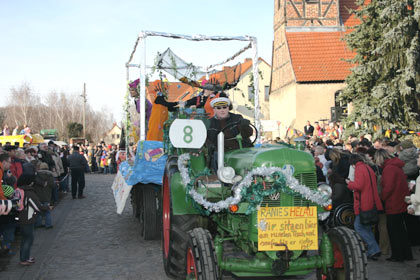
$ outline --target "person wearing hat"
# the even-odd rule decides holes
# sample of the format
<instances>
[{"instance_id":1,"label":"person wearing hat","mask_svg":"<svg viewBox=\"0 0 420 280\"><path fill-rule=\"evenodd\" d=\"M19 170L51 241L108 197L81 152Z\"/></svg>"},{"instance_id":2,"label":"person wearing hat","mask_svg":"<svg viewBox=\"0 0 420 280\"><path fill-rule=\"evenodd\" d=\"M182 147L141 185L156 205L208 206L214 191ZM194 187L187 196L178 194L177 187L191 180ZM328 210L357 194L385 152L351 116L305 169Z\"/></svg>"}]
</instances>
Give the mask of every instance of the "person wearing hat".
<instances>
[{"instance_id":1,"label":"person wearing hat","mask_svg":"<svg viewBox=\"0 0 420 280\"><path fill-rule=\"evenodd\" d=\"M403 168L404 173L407 175L407 179L410 180L416 180L418 173L419 169L417 165L417 148L416 148L411 140L405 140L401 142L400 146L400 150L401 150L398 155L398 158L402 160L405 164Z\"/></svg>"},{"instance_id":2,"label":"person wearing hat","mask_svg":"<svg viewBox=\"0 0 420 280\"><path fill-rule=\"evenodd\" d=\"M217 135L223 130L225 141L225 150L232 150L240 148L238 141L235 137L240 134L242 137L241 141L242 147L253 147L249 137L253 134L253 130L250 124L249 120L243 118L242 115L228 112L232 109L231 101L222 91L217 98L212 99L210 104L213 109L215 114L213 118L210 119L210 126L208 131L207 142L210 146L217 147Z\"/></svg>"},{"instance_id":3,"label":"person wearing hat","mask_svg":"<svg viewBox=\"0 0 420 280\"><path fill-rule=\"evenodd\" d=\"M399 156L396 153L396 149L398 145L398 143L394 141L390 141L388 142L387 142L385 146L382 148L384 149L390 154L395 156Z\"/></svg>"},{"instance_id":4,"label":"person wearing hat","mask_svg":"<svg viewBox=\"0 0 420 280\"><path fill-rule=\"evenodd\" d=\"M162 105L168 108L168 110L172 112L177 110L179 106L187 107L204 108L206 112L209 119L213 118L215 113L211 104L212 100L221 96L227 96L222 92L217 93L217 86L211 84L206 80L202 80L201 85L202 91L196 96L189 99L185 101L175 102L168 102L162 95L158 95L155 100L155 103Z\"/></svg>"},{"instance_id":5,"label":"person wearing hat","mask_svg":"<svg viewBox=\"0 0 420 280\"><path fill-rule=\"evenodd\" d=\"M37 171L33 186L34 190L43 206L47 207L51 206L52 200L52 195L53 189L55 185L54 176L53 172L50 171L47 164L38 160L35 164ZM38 215L35 223L35 227L44 227L47 229L53 228L52 224L51 211L49 209L39 215ZM42 223L45 217L45 224Z\"/></svg>"},{"instance_id":6,"label":"person wearing hat","mask_svg":"<svg viewBox=\"0 0 420 280\"><path fill-rule=\"evenodd\" d=\"M128 85L130 96L134 98L134 100L136 107L137 112L140 113L140 107L139 88L140 79L136 79ZM146 105L145 109L146 115L146 123L147 123L150 117L152 110L152 104L146 97Z\"/></svg>"}]
</instances>

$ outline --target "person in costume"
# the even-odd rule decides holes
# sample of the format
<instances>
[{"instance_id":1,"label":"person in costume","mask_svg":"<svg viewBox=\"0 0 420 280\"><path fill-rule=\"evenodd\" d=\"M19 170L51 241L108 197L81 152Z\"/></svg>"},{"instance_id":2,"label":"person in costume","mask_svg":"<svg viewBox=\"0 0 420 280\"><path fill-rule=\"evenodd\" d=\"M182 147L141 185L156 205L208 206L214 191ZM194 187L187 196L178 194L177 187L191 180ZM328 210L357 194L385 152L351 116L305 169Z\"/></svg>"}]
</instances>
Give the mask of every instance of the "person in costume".
<instances>
[{"instance_id":1,"label":"person in costume","mask_svg":"<svg viewBox=\"0 0 420 280\"><path fill-rule=\"evenodd\" d=\"M221 92L217 93L218 88L214 85L209 83L207 80L202 80L200 88L203 90L196 96L191 98L184 102L180 101L181 102L169 102L161 95L156 97L155 103L167 107L170 112L176 111L180 106L187 107L204 108L206 112L209 119L214 118L214 111L210 103L215 98L220 97L220 93Z\"/></svg>"},{"instance_id":2,"label":"person in costume","mask_svg":"<svg viewBox=\"0 0 420 280\"><path fill-rule=\"evenodd\" d=\"M136 107L136 110L139 114L140 112L140 106L139 91L138 86L140 82L140 79L136 79L136 80L130 83L129 84L129 91L132 98L133 96ZM147 123L150 117L152 110L152 105L150 101L146 99L146 123Z\"/></svg>"},{"instance_id":3,"label":"person in costume","mask_svg":"<svg viewBox=\"0 0 420 280\"><path fill-rule=\"evenodd\" d=\"M228 112L233 108L230 100L225 93L221 92L216 98L214 98L209 102L214 111L214 117L210 119L210 126L208 130L207 141L209 145L217 147L217 135L223 130L225 141L225 151L230 150L239 149L240 147L236 136L240 134L242 138L241 140L242 147L252 147L250 137L254 133L249 120L243 118L242 115Z\"/></svg>"}]
</instances>

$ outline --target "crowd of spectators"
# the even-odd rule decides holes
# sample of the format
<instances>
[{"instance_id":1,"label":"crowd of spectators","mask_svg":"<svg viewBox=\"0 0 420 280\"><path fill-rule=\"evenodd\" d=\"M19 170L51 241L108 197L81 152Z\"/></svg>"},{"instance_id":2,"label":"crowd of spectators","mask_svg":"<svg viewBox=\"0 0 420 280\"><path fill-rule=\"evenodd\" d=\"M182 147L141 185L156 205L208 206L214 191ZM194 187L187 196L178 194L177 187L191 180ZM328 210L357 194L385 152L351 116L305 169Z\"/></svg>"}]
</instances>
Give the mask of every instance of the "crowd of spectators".
<instances>
[{"instance_id":1,"label":"crowd of spectators","mask_svg":"<svg viewBox=\"0 0 420 280\"><path fill-rule=\"evenodd\" d=\"M385 138L379 138L372 141L369 135L359 138L351 136L347 139L337 139L308 136L305 144L305 150L314 155L317 172L317 182L328 182L332 189L332 197L333 211L345 203L352 203L355 215L354 227L367 245L369 259L376 260L382 255L388 255L387 261L400 262L413 259L411 248L420 244L420 183L419 168L420 164L419 151L411 140L398 141ZM375 207L379 212L379 223L372 227L361 224L360 219L360 212L370 210Z\"/></svg>"},{"instance_id":2,"label":"crowd of spectators","mask_svg":"<svg viewBox=\"0 0 420 280\"><path fill-rule=\"evenodd\" d=\"M0 187L0 256L13 255L17 252L11 249L17 232L21 235L20 249L20 265L25 266L32 265L36 260L30 255L30 249L33 242L35 228L53 229L53 222L51 212L59 201L63 197L70 191L69 185L72 163L69 159L70 152L79 151L85 164L84 165L84 173L116 173L117 169L116 157L118 150L118 145L107 145L103 142L96 145L88 144L82 144L75 148L70 149L68 145L60 147L53 141L42 143L36 146L25 144L22 148L8 143L4 145L0 144L0 175L2 179ZM85 197L79 193L78 199Z\"/></svg>"}]
</instances>

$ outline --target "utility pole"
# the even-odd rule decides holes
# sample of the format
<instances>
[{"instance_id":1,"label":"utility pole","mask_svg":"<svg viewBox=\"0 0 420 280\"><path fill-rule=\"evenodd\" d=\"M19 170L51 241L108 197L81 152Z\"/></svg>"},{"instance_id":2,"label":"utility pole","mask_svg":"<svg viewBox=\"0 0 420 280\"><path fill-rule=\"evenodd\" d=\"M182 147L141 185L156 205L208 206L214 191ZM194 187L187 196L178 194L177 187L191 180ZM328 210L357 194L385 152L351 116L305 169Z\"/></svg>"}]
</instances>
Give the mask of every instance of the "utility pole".
<instances>
[{"instance_id":1,"label":"utility pole","mask_svg":"<svg viewBox=\"0 0 420 280\"><path fill-rule=\"evenodd\" d=\"M86 127L85 110L87 100L86 95L86 83L84 83L83 94L81 95L83 99L83 138L86 138Z\"/></svg>"}]
</instances>

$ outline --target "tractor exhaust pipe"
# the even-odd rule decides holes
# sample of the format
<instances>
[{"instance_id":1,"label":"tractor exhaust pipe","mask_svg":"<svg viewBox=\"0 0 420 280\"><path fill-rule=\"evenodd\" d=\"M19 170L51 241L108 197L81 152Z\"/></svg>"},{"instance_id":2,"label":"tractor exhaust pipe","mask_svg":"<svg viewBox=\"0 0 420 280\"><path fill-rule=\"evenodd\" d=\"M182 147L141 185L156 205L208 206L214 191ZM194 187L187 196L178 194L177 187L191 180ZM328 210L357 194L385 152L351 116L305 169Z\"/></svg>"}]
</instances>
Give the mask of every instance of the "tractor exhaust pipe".
<instances>
[{"instance_id":1,"label":"tractor exhaust pipe","mask_svg":"<svg viewBox=\"0 0 420 280\"><path fill-rule=\"evenodd\" d=\"M221 132L218 135L218 139L217 141L218 145L218 149L217 154L218 154L217 158L218 162L218 168L217 173L219 180L220 180L225 183L230 183L231 185L234 181L235 176L235 172L233 168L228 166L229 167L224 167L224 134L225 133Z\"/></svg>"},{"instance_id":2,"label":"tractor exhaust pipe","mask_svg":"<svg viewBox=\"0 0 420 280\"><path fill-rule=\"evenodd\" d=\"M218 174L220 169L221 170L224 166L224 133L222 132L221 131L218 135L217 144L218 142L218 151L217 149L218 157Z\"/></svg>"}]
</instances>

